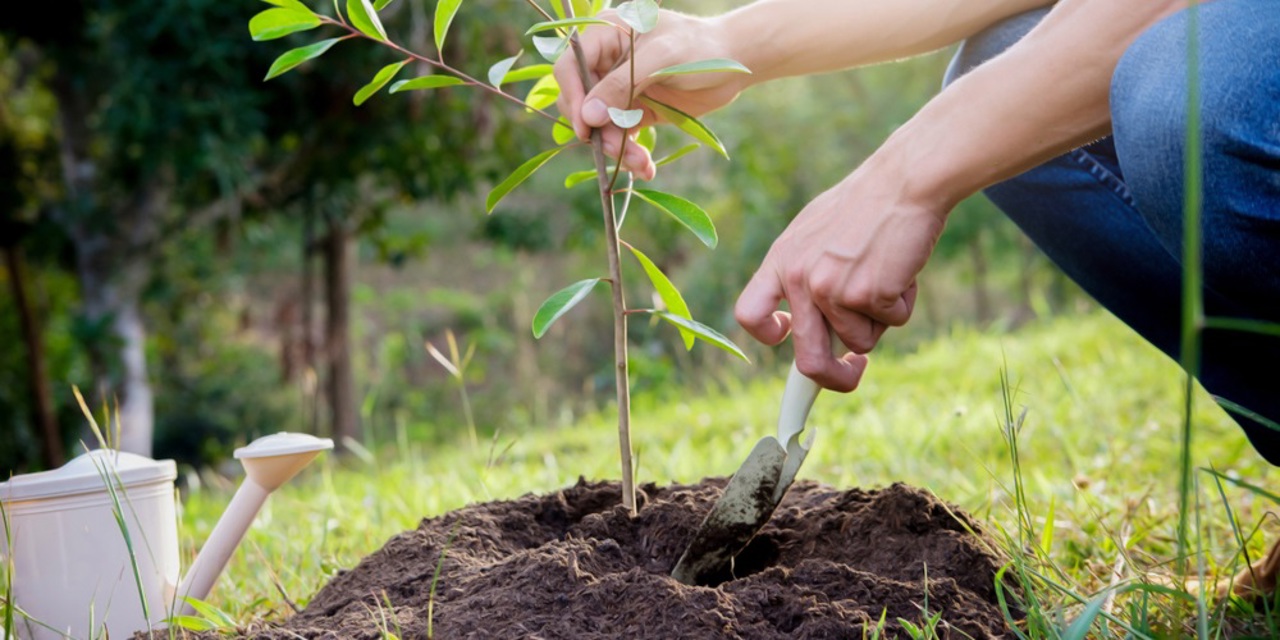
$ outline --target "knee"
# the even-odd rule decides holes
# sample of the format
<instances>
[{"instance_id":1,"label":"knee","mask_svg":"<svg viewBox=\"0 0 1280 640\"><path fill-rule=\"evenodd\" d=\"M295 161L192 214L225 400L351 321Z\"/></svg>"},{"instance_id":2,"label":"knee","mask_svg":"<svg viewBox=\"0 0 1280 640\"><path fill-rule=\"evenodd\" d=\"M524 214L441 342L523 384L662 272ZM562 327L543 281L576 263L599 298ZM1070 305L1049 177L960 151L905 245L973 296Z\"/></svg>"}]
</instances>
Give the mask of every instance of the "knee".
<instances>
[{"instance_id":1,"label":"knee","mask_svg":"<svg viewBox=\"0 0 1280 640\"><path fill-rule=\"evenodd\" d=\"M1029 11L1016 15L994 24L962 42L946 71L943 80L944 87L983 63L1001 53L1019 40L1027 33L1049 12L1050 8L1046 7Z\"/></svg>"},{"instance_id":2,"label":"knee","mask_svg":"<svg viewBox=\"0 0 1280 640\"><path fill-rule=\"evenodd\" d=\"M1274 35L1280 27L1280 15L1271 7L1271 0L1242 0L1201 5L1198 17L1196 93L1198 99L1203 208L1207 216L1244 217L1254 222L1280 218L1273 209L1277 191L1273 168L1280 163L1280 130L1275 123L1280 122L1280 77L1274 71L1280 63L1280 48ZM1152 26L1132 43L1118 63L1112 79L1110 101L1114 139L1124 175L1144 216L1167 238L1177 239L1181 223L1185 152L1190 120L1188 67L1190 14L1185 9Z\"/></svg>"}]
</instances>

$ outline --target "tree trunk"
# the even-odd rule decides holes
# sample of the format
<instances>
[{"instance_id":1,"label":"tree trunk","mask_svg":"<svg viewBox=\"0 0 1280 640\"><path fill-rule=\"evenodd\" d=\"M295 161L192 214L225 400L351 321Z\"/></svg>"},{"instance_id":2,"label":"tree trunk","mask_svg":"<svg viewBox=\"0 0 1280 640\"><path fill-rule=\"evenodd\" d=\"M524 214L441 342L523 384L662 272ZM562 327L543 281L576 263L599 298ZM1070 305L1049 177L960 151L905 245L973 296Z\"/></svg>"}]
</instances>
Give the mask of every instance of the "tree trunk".
<instances>
[{"instance_id":1,"label":"tree trunk","mask_svg":"<svg viewBox=\"0 0 1280 640\"><path fill-rule=\"evenodd\" d=\"M145 349L146 333L140 306L141 290L149 276L149 264L143 259L129 259L114 277L107 276L107 271L94 267L103 260L118 264L112 257L103 257L89 247L78 246L77 257L82 303L85 315L91 323L104 323L103 333L92 347L101 363L98 372L99 399L114 410L118 401L119 424L107 423L120 429L120 438L116 445L121 450L146 456L151 456L154 431L154 399L148 376ZM107 361L118 365L119 377L113 381Z\"/></svg>"},{"instance_id":2,"label":"tree trunk","mask_svg":"<svg viewBox=\"0 0 1280 640\"><path fill-rule=\"evenodd\" d=\"M39 431L42 449L42 459L47 469L59 467L65 462L65 449L55 415L44 354L40 326L36 319L34 310L26 290L24 260L20 245L13 245L4 249L6 264L9 272L12 292L19 315L21 329L28 357L27 374L33 424Z\"/></svg>"},{"instance_id":3,"label":"tree trunk","mask_svg":"<svg viewBox=\"0 0 1280 640\"><path fill-rule=\"evenodd\" d=\"M325 251L325 284L328 309L326 339L326 349L329 367L328 387L333 436L341 450L346 450L346 438L361 442L361 433L355 398L350 345L350 313L354 244L353 238L340 221L330 221Z\"/></svg>"},{"instance_id":4,"label":"tree trunk","mask_svg":"<svg viewBox=\"0 0 1280 640\"><path fill-rule=\"evenodd\" d=\"M60 131L59 152L68 199L66 210L56 217L75 246L83 316L100 330L88 346L99 401L119 401L121 439L117 446L126 451L151 456L154 425L154 400L147 376L145 353L145 329L140 308L141 292L150 276L150 248L157 236L159 218L168 207L168 194L159 175L132 188L133 198L119 207L103 208L96 194L98 168L90 152L89 101L83 94L81 85L66 73L56 74L52 86L57 102ZM121 372L119 384L112 384L112 364L118 364Z\"/></svg>"}]
</instances>

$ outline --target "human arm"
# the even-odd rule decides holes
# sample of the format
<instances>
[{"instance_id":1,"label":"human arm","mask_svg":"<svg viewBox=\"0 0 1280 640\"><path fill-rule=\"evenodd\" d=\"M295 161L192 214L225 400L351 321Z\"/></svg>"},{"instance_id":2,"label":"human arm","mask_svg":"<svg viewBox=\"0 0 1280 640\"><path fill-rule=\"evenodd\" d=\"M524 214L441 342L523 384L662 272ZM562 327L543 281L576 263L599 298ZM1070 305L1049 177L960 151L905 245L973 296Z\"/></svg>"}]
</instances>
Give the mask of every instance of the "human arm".
<instances>
[{"instance_id":1,"label":"human arm","mask_svg":"<svg viewBox=\"0 0 1280 640\"><path fill-rule=\"evenodd\" d=\"M963 198L1109 132L1109 95L1111 74L1127 46L1150 25L1184 6L1183 0L1153 0L1137 3L1108 0L1063 0L1034 30L1014 46L949 86L895 133L862 166L806 207L780 236L740 298L735 312L741 324L757 339L773 345L792 333L799 369L826 387L845 391L855 388L867 363L865 356L887 327L905 324L914 306L916 276L924 266L952 208ZM828 325L854 353L838 358L831 356ZM789 301L790 313L775 310L781 299Z\"/></svg>"},{"instance_id":2,"label":"human arm","mask_svg":"<svg viewBox=\"0 0 1280 640\"><path fill-rule=\"evenodd\" d=\"M827 71L915 55L955 42L1002 18L1051 1L1044 0L761 0L717 17L702 18L663 10L656 29L638 38L635 56L637 91L696 116L726 105L748 86L779 77ZM560 111L571 120L579 137L587 139L593 126L602 128L606 152L615 157L621 148L622 132L609 122L606 107L630 108L631 72L618 64L631 45L621 29L595 26L580 34L586 64L596 85L589 93L584 90L573 54L566 53L556 64L556 77L561 87ZM717 73L648 78L655 71L676 64L714 58L731 58L753 70L751 75ZM653 176L652 163L643 147L629 144L624 164L646 179ZM620 23L615 13L607 12L602 17ZM653 122L655 114L647 113L643 125Z\"/></svg>"}]
</instances>

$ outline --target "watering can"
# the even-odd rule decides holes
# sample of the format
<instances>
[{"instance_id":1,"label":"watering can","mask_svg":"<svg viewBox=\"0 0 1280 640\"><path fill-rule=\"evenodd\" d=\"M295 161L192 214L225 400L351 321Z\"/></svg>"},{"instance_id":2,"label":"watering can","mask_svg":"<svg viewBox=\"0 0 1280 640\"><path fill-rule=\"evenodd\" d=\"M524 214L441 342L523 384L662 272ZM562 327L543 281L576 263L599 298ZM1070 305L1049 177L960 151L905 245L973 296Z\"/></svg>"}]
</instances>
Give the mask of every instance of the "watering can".
<instances>
[{"instance_id":1,"label":"watering can","mask_svg":"<svg viewBox=\"0 0 1280 640\"><path fill-rule=\"evenodd\" d=\"M0 522L0 561L11 568L13 602L21 612L15 615L18 640L105 637L128 638L136 631L164 627L167 617L192 613L183 597L204 600L269 494L293 477L322 451L332 449L333 441L302 434L282 433L262 437L233 453L243 464L246 476L186 576L180 578L174 482L176 463L103 448L80 455L59 469L17 476L0 484L0 498L7 520L7 528Z\"/></svg>"}]
</instances>

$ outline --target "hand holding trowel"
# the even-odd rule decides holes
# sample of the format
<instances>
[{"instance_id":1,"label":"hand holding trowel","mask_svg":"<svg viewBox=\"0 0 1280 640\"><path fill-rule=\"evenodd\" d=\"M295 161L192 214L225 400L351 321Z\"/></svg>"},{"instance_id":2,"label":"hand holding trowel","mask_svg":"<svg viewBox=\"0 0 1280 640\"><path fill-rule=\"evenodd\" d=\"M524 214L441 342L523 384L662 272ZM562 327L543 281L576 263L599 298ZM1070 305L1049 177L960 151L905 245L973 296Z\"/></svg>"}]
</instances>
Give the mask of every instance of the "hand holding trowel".
<instances>
[{"instance_id":1,"label":"hand holding trowel","mask_svg":"<svg viewBox=\"0 0 1280 640\"><path fill-rule=\"evenodd\" d=\"M784 390L776 436L767 436L761 439L729 482L720 498L708 514L673 571L672 578L689 585L706 584L710 578L727 573L734 559L770 518L791 484L813 441L813 431L802 443L800 436L810 409L820 389L818 385L800 372L793 363Z\"/></svg>"}]
</instances>

